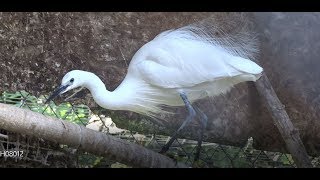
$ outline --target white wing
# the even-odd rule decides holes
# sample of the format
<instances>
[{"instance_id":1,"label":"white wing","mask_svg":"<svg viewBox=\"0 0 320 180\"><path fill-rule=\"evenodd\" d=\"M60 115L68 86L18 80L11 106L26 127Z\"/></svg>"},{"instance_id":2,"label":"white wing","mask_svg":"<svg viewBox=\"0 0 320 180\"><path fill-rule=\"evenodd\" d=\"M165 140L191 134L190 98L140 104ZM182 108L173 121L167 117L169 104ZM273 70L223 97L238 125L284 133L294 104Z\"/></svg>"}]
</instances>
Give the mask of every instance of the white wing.
<instances>
[{"instance_id":1,"label":"white wing","mask_svg":"<svg viewBox=\"0 0 320 180\"><path fill-rule=\"evenodd\" d=\"M256 39L247 32L247 29L241 26L246 24L232 24L236 33L231 36L227 36L222 29L217 28L208 20L200 23L187 26L176 30L172 30L164 32L159 35L154 39L142 47L134 56L129 67L129 73L138 70L138 74L147 82L153 85L165 88L182 88L191 87L206 82L213 82L225 78L230 78L241 75L248 78L242 80L255 80L261 73L263 69L251 60L257 52ZM216 36L217 33L220 37Z\"/></svg>"},{"instance_id":2,"label":"white wing","mask_svg":"<svg viewBox=\"0 0 320 180\"><path fill-rule=\"evenodd\" d=\"M230 78L241 75L253 75L258 77L262 70L263 69L253 62L239 57L233 57L234 59L230 61L229 57L227 62L225 59L227 57L216 57L216 61L212 61L212 59L208 57L204 59L196 62L198 63L184 63L180 66L176 66L167 64L160 64L156 59L141 61L138 65L137 63L137 68L141 74L141 78L150 84L164 88L183 88L192 87L205 82L213 82L222 79ZM252 76L248 76L248 80L252 80Z\"/></svg>"}]
</instances>

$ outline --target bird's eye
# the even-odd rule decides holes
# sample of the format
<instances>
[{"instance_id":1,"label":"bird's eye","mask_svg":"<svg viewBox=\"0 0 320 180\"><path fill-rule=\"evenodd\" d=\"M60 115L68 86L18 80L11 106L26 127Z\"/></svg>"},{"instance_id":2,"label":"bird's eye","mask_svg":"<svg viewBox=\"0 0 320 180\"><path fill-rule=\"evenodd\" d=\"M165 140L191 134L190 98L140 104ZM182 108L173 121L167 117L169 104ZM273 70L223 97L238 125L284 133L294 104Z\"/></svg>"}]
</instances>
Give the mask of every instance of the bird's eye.
<instances>
[{"instance_id":1,"label":"bird's eye","mask_svg":"<svg viewBox=\"0 0 320 180\"><path fill-rule=\"evenodd\" d=\"M73 83L74 82L74 78L73 78L69 80L71 81L69 82Z\"/></svg>"}]
</instances>

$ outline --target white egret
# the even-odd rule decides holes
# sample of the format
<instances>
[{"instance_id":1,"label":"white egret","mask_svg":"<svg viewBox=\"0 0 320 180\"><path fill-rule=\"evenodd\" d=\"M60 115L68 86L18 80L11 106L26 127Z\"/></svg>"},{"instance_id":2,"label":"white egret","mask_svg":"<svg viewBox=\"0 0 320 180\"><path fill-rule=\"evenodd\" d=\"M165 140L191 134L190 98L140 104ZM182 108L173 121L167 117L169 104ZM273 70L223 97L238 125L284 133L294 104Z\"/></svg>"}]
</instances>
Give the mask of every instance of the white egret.
<instances>
[{"instance_id":1,"label":"white egret","mask_svg":"<svg viewBox=\"0 0 320 180\"><path fill-rule=\"evenodd\" d=\"M55 97L72 89L80 87L89 89L96 103L101 107L112 110L124 110L131 111L153 117L156 117L158 113L168 113L160 107L162 105L175 106L181 106L185 105L189 113L186 119L167 144L162 148L161 152L165 152L173 142L181 130L198 114L200 117L202 127L198 144L197 155L199 155L203 132L208 117L197 108L192 106L192 103L199 99L215 96L226 92L236 84L245 81L256 81L261 75L263 69L253 61L253 54L257 52L256 43L256 39L248 36L248 32L243 31L232 37L217 37L214 32L224 34L220 29L211 24L200 23L187 26L175 30L165 31L143 46L135 53L129 65L127 74L121 84L112 92L108 91L104 84L97 75L93 73L79 70L73 70L69 72L63 77L61 85L48 99L47 102L51 100Z\"/></svg>"}]
</instances>

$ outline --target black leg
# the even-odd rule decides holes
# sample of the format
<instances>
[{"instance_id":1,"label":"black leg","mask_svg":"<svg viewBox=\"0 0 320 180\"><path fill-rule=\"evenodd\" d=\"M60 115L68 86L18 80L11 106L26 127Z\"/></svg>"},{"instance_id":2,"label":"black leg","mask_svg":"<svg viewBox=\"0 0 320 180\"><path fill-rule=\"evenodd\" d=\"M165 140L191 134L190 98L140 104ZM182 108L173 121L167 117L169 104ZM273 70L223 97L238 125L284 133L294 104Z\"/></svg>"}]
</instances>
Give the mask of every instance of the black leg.
<instances>
[{"instance_id":1,"label":"black leg","mask_svg":"<svg viewBox=\"0 0 320 180\"><path fill-rule=\"evenodd\" d=\"M200 121L200 125L201 127L199 131L199 134L197 147L194 159L194 162L198 160L200 155L201 148L203 137L204 131L206 128L208 119L206 115L197 107L195 106L194 108L198 115L199 113L200 117L199 119Z\"/></svg>"},{"instance_id":2,"label":"black leg","mask_svg":"<svg viewBox=\"0 0 320 180\"><path fill-rule=\"evenodd\" d=\"M187 108L189 113L187 117L183 123L179 128L172 136L168 143L167 143L164 145L159 153L165 153L169 148L177 137L177 136L182 129L191 122L194 118L196 114L195 110L194 109L184 93L180 93L180 95L185 104L186 108Z\"/></svg>"}]
</instances>

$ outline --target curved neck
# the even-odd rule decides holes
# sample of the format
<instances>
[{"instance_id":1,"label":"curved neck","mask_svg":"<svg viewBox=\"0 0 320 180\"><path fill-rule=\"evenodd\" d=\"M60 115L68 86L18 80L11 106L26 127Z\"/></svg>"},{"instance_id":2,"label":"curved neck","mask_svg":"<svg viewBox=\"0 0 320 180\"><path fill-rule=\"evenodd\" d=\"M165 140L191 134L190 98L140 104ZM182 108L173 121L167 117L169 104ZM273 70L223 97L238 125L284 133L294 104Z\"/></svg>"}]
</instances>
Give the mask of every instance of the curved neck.
<instances>
[{"instance_id":1,"label":"curved neck","mask_svg":"<svg viewBox=\"0 0 320 180\"><path fill-rule=\"evenodd\" d=\"M105 85L98 76L97 76L92 73L92 74L89 75L88 79L84 85L84 87L88 88L93 97L93 98L98 105L104 108L113 110L117 110L119 109L121 105L119 100L121 100L121 97L118 96L116 92L116 90L111 92L107 90Z\"/></svg>"}]
</instances>

